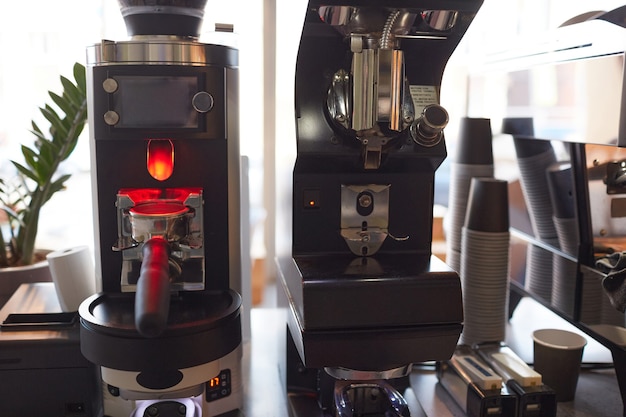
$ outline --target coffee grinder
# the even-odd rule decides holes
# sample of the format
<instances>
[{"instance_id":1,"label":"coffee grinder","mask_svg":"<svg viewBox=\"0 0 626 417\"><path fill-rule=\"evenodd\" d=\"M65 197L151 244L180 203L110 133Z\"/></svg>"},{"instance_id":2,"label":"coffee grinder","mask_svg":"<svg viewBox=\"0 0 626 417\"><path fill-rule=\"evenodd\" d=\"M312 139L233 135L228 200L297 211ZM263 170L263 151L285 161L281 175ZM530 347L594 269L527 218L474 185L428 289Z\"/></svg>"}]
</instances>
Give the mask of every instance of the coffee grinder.
<instances>
[{"instance_id":1,"label":"coffee grinder","mask_svg":"<svg viewBox=\"0 0 626 417\"><path fill-rule=\"evenodd\" d=\"M80 307L82 354L101 369L105 416L179 415L194 416L238 415L242 405L241 350L241 296L235 291L241 284L239 136L238 129L238 51L223 45L204 44L198 41L206 0L158 1L119 0L130 39L122 42L104 41L88 49L88 91L97 277L102 291L84 301Z\"/></svg>"},{"instance_id":2,"label":"coffee grinder","mask_svg":"<svg viewBox=\"0 0 626 417\"><path fill-rule=\"evenodd\" d=\"M450 358L457 344L463 321L461 287L458 274L431 254L434 174L446 155L443 131L449 116L439 102L441 80L445 65L479 9L482 0L449 1L399 0L385 2L309 0L296 62L295 87L296 138L282 138L297 142L289 211L293 223L283 232L292 236L291 253L277 255L282 301L287 308L287 330L285 377L292 415L379 416L406 416L412 413L405 396L413 363Z\"/></svg>"}]
</instances>

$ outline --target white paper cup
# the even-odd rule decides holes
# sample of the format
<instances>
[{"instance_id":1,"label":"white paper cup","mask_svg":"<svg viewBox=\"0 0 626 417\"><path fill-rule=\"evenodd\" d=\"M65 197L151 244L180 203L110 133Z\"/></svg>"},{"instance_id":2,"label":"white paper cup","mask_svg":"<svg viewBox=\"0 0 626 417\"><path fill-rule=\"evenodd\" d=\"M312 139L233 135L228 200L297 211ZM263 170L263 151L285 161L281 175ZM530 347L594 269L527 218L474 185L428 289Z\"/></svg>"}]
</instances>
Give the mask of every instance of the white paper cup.
<instances>
[{"instance_id":1,"label":"white paper cup","mask_svg":"<svg viewBox=\"0 0 626 417\"><path fill-rule=\"evenodd\" d=\"M60 305L63 311L68 312L77 311L81 302L88 297L96 292L95 277L95 272L90 250L87 246L78 246L70 249L55 251L48 254L47 258L51 274L56 290Z\"/></svg>"}]
</instances>

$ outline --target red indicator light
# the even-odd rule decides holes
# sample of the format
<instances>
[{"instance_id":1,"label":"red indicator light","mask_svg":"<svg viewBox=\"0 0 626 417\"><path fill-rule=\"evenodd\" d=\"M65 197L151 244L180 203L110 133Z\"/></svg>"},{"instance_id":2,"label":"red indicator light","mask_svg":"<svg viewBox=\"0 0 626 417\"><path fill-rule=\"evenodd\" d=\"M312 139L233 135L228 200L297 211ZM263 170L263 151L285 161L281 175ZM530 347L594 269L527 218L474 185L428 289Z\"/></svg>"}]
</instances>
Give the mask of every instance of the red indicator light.
<instances>
[{"instance_id":1,"label":"red indicator light","mask_svg":"<svg viewBox=\"0 0 626 417\"><path fill-rule=\"evenodd\" d=\"M157 180L161 181L165 181L172 175L174 167L174 147L172 142L167 139L152 139L148 141L147 156L147 169L151 176Z\"/></svg>"},{"instance_id":2,"label":"red indicator light","mask_svg":"<svg viewBox=\"0 0 626 417\"><path fill-rule=\"evenodd\" d=\"M302 205L304 209L316 209L320 208L321 198L320 194L320 190L316 188L308 188L303 190L302 198Z\"/></svg>"}]
</instances>

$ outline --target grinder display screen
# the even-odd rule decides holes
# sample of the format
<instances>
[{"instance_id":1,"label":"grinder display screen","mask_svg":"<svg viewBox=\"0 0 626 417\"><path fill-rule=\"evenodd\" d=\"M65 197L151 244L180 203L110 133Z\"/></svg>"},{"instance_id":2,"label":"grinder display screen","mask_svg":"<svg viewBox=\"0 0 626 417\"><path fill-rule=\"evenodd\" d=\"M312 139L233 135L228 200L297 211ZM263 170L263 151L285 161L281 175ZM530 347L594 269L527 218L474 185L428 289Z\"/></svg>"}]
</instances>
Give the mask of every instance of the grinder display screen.
<instances>
[{"instance_id":1,"label":"grinder display screen","mask_svg":"<svg viewBox=\"0 0 626 417\"><path fill-rule=\"evenodd\" d=\"M198 114L193 107L192 103L193 97L198 91L198 78L194 76L117 76L115 78L119 85L118 89L113 95L113 108L120 116L118 128L198 128Z\"/></svg>"}]
</instances>

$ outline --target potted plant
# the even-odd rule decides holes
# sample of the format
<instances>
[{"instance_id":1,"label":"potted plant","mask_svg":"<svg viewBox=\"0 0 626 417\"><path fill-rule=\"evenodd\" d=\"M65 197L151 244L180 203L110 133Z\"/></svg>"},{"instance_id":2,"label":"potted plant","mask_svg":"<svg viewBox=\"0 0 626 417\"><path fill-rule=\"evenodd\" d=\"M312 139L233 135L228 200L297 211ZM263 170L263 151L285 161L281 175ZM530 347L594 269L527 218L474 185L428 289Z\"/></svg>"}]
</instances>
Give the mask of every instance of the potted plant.
<instances>
[{"instance_id":1,"label":"potted plant","mask_svg":"<svg viewBox=\"0 0 626 417\"><path fill-rule=\"evenodd\" d=\"M74 81L62 76L60 77L63 90L61 95L48 91L52 102L39 109L41 113L50 126L44 131L32 120L32 132L35 138L33 147L22 145L23 163L11 161L17 172L13 178L0 179L0 214L4 214L4 222L0 221L0 273L5 269L28 266L39 261L35 247L41 209L55 193L63 189L70 175L59 175L58 171L59 165L70 156L87 121L87 113L85 67L77 62L73 68ZM0 287L0 296L3 291Z\"/></svg>"}]
</instances>

